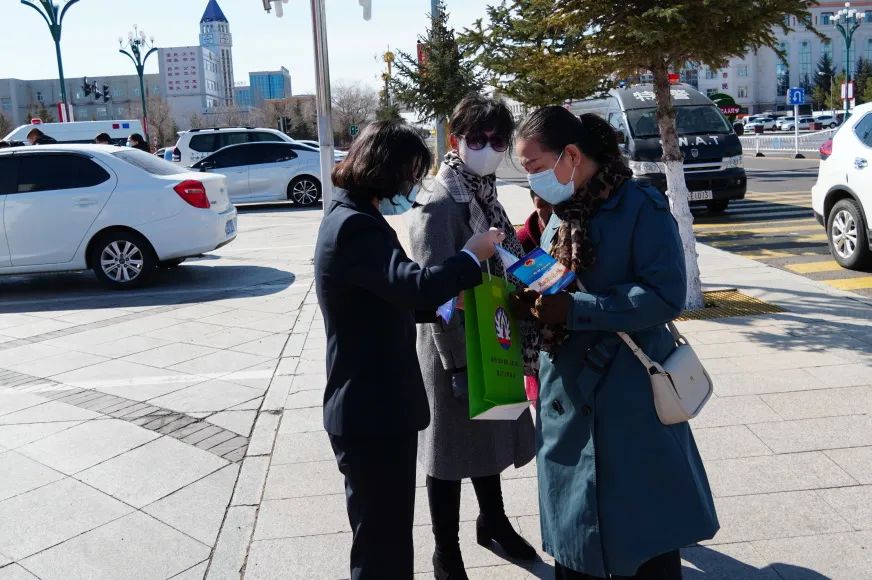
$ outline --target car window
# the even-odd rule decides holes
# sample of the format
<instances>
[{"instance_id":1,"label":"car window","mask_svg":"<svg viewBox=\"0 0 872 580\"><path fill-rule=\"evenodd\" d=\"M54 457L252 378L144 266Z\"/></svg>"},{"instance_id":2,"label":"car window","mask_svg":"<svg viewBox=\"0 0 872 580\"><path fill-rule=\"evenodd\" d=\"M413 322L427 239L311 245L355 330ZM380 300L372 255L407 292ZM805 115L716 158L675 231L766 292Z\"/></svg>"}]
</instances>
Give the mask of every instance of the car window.
<instances>
[{"instance_id":1,"label":"car window","mask_svg":"<svg viewBox=\"0 0 872 580\"><path fill-rule=\"evenodd\" d=\"M17 193L83 188L95 186L108 180L110 176L104 169L91 160L80 155L48 153L50 154L23 155L19 159L17 185Z\"/></svg>"},{"instance_id":2,"label":"car window","mask_svg":"<svg viewBox=\"0 0 872 580\"><path fill-rule=\"evenodd\" d=\"M138 150L124 150L112 154L119 159L151 174L163 176L180 174L186 171L178 165L165 161L161 158Z\"/></svg>"},{"instance_id":3,"label":"car window","mask_svg":"<svg viewBox=\"0 0 872 580\"><path fill-rule=\"evenodd\" d=\"M297 154L293 149L292 145L281 143L258 145L249 147L251 164L261 164L281 162L296 158Z\"/></svg>"},{"instance_id":4,"label":"car window","mask_svg":"<svg viewBox=\"0 0 872 580\"><path fill-rule=\"evenodd\" d=\"M16 171L16 161L11 154L4 156L0 156L0 195L17 192Z\"/></svg>"},{"instance_id":5,"label":"car window","mask_svg":"<svg viewBox=\"0 0 872 580\"><path fill-rule=\"evenodd\" d=\"M199 134L195 135L191 138L190 145L191 149L198 152L209 153L217 150L220 147L217 147L216 133L212 133L208 134Z\"/></svg>"},{"instance_id":6,"label":"car window","mask_svg":"<svg viewBox=\"0 0 872 580\"><path fill-rule=\"evenodd\" d=\"M249 164L249 147L232 147L218 152L197 164L198 165L209 162L213 164L214 168L229 168L241 166Z\"/></svg>"},{"instance_id":7,"label":"car window","mask_svg":"<svg viewBox=\"0 0 872 580\"><path fill-rule=\"evenodd\" d=\"M278 142L282 141L281 137L272 133L265 132L261 131L254 132L248 133L248 142Z\"/></svg>"},{"instance_id":8,"label":"car window","mask_svg":"<svg viewBox=\"0 0 872 580\"><path fill-rule=\"evenodd\" d=\"M869 113L858 122L854 127L854 131L858 138L868 147L872 147L872 113Z\"/></svg>"},{"instance_id":9,"label":"car window","mask_svg":"<svg viewBox=\"0 0 872 580\"><path fill-rule=\"evenodd\" d=\"M677 117L676 122L679 136L709 134L732 134L732 127L716 107L709 105L699 105L697 106L684 106L676 108ZM659 129L654 109L636 109L627 112L628 121L633 133L636 138L653 138L659 136Z\"/></svg>"},{"instance_id":10,"label":"car window","mask_svg":"<svg viewBox=\"0 0 872 580\"><path fill-rule=\"evenodd\" d=\"M218 141L219 149L232 145L242 144L248 142L248 133L244 132L230 132L226 133L222 133L218 134Z\"/></svg>"}]
</instances>

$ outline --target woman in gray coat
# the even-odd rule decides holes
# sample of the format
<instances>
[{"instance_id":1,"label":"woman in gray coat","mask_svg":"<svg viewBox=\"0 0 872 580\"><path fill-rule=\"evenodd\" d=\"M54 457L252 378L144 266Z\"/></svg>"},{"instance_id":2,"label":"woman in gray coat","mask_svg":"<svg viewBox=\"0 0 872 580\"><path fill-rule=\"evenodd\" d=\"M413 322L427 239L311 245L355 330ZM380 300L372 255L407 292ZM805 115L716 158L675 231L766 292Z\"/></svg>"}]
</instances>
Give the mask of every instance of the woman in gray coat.
<instances>
[{"instance_id":1,"label":"woman in gray coat","mask_svg":"<svg viewBox=\"0 0 872 580\"><path fill-rule=\"evenodd\" d=\"M477 541L487 547L494 540L512 558L527 560L536 559L536 552L513 528L505 514L499 474L510 466L519 467L531 461L535 453L535 434L531 414L527 411L516 421L470 421L467 392L465 332L462 313L456 313L450 322L438 322L419 326L417 345L419 358L431 409L432 423L419 437L419 457L427 471L427 487L436 546L434 565L436 579L466 580L458 539L461 479L471 478L480 509L477 525ZM523 251L503 208L497 200L494 174L511 141L514 125L512 115L503 103L477 95L469 95L458 104L450 120L452 151L448 153L433 185L419 193L409 219L412 257L424 267L440 263L457 252L472 234L495 226L506 232L505 247L520 256ZM503 275L502 265L493 259L490 266L492 273Z\"/></svg>"}]
</instances>

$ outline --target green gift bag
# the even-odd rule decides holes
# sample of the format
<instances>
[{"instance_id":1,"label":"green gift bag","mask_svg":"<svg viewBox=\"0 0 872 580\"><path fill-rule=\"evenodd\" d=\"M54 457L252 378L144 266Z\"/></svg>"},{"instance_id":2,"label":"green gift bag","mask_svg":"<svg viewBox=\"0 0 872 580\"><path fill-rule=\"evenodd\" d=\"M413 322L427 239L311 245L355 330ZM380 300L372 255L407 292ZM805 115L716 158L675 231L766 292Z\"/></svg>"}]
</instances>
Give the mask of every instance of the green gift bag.
<instances>
[{"instance_id":1,"label":"green gift bag","mask_svg":"<svg viewBox=\"0 0 872 580\"><path fill-rule=\"evenodd\" d=\"M467 356L469 406L470 418L480 420L516 420L530 404L525 393L521 333L509 307L509 294L515 288L500 277L487 276L481 285L464 293L465 332Z\"/></svg>"}]
</instances>

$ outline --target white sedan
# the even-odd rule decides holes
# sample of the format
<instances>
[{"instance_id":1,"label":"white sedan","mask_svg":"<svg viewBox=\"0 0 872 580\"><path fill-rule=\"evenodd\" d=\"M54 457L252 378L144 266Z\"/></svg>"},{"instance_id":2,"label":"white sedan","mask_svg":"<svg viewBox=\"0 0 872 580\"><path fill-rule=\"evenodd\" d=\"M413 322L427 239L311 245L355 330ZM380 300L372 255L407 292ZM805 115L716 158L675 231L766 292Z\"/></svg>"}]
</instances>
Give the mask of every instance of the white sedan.
<instances>
[{"instance_id":1,"label":"white sedan","mask_svg":"<svg viewBox=\"0 0 872 580\"><path fill-rule=\"evenodd\" d=\"M194 173L139 150L99 145L43 145L0 149L0 275L83 270L92 269L103 284L116 289L134 288L146 284L159 266L174 267L188 257L211 251L230 242L237 236L237 214L228 197L224 177Z\"/></svg>"},{"instance_id":2,"label":"white sedan","mask_svg":"<svg viewBox=\"0 0 872 580\"><path fill-rule=\"evenodd\" d=\"M233 203L245 203L289 200L300 206L311 206L321 199L320 152L305 144L280 142L252 142L225 147L192 165L192 169L203 172L220 174L226 177L229 196Z\"/></svg>"}]
</instances>

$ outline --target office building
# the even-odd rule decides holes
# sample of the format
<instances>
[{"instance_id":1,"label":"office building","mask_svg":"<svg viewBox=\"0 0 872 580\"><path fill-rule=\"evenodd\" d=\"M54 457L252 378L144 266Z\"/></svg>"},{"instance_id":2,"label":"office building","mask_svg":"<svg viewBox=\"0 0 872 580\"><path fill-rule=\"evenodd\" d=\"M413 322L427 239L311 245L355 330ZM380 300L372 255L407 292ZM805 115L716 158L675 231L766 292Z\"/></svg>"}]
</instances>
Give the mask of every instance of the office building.
<instances>
[{"instance_id":1,"label":"office building","mask_svg":"<svg viewBox=\"0 0 872 580\"><path fill-rule=\"evenodd\" d=\"M88 84L96 83L100 96L92 92L86 94L83 78L66 78L67 96L73 106L74 118L78 121L136 118L141 115L141 99L139 79L136 74L100 77L89 77ZM28 123L43 106L53 119L57 120L57 104L60 100L60 88L58 79L21 80L17 79L0 79L0 112L15 126ZM160 76L156 74L145 74L144 79L147 94L162 94ZM105 99L103 95L104 86L109 88L109 98Z\"/></svg>"},{"instance_id":2,"label":"office building","mask_svg":"<svg viewBox=\"0 0 872 580\"><path fill-rule=\"evenodd\" d=\"M858 58L872 59L872 1L852 2L851 7L865 15L853 38L850 59L846 58L844 37L833 25L836 13L846 6L843 1L823 1L811 11L813 29L826 37L824 41L791 17L789 24L793 30L787 33L776 30L777 42L787 57L783 61L774 50L767 48L751 51L742 57L731 59L726 67L719 69L701 68L697 71L683 71L682 80L697 87L700 91L708 94L723 93L731 96L751 113L782 109L786 107L787 88L803 86L807 88L806 103L812 103L811 90L814 86L821 55L829 54L838 75L850 67L853 76Z\"/></svg>"},{"instance_id":3,"label":"office building","mask_svg":"<svg viewBox=\"0 0 872 580\"><path fill-rule=\"evenodd\" d=\"M216 0L210 0L200 22L200 46L214 53L219 64L219 92L222 100L221 105L228 107L234 105L234 76L232 50L232 36L228 21Z\"/></svg>"},{"instance_id":4,"label":"office building","mask_svg":"<svg viewBox=\"0 0 872 580\"><path fill-rule=\"evenodd\" d=\"M289 71L282 66L279 71L267 71L253 72L249 73L251 106L259 107L267 100L285 99L292 95L291 79Z\"/></svg>"}]
</instances>

